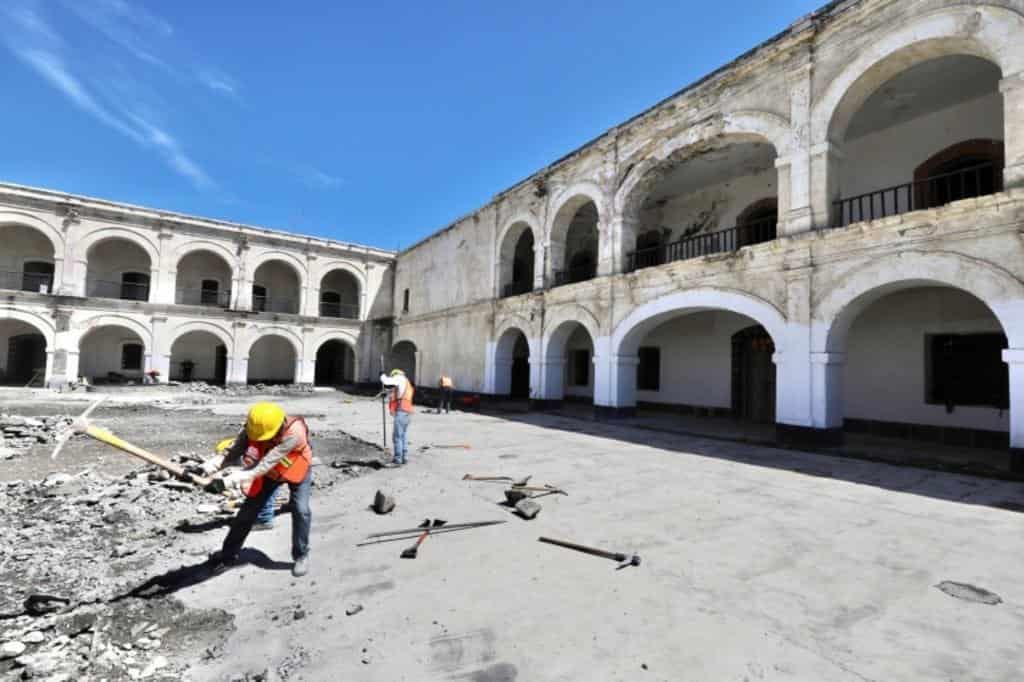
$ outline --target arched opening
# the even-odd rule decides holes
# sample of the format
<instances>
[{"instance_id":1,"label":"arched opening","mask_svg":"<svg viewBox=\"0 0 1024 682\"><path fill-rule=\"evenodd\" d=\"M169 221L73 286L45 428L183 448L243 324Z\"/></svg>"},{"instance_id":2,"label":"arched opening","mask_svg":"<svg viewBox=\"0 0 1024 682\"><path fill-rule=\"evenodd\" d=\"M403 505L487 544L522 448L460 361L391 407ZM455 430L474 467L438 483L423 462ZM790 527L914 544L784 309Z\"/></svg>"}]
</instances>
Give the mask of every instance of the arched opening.
<instances>
[{"instance_id":1,"label":"arched opening","mask_svg":"<svg viewBox=\"0 0 1024 682\"><path fill-rule=\"evenodd\" d=\"M500 252L500 272L501 294L504 298L524 294L533 290L535 270L535 243L533 231L527 223L519 222L512 226L504 236Z\"/></svg>"},{"instance_id":2,"label":"arched opening","mask_svg":"<svg viewBox=\"0 0 1024 682\"><path fill-rule=\"evenodd\" d=\"M46 338L35 326L19 320L5 319L0 321L0 385L12 386L43 385L45 380L46 362Z\"/></svg>"},{"instance_id":3,"label":"arched opening","mask_svg":"<svg viewBox=\"0 0 1024 682\"><path fill-rule=\"evenodd\" d=\"M92 329L83 336L79 344L79 376L84 377L94 384L113 384L140 381L146 369L147 352L144 341L135 331L121 325L104 325Z\"/></svg>"},{"instance_id":4,"label":"arched opening","mask_svg":"<svg viewBox=\"0 0 1024 682\"><path fill-rule=\"evenodd\" d=\"M838 163L837 199L832 206L834 226L839 226L942 205L959 199L990 194L1002 189L1004 114L999 84L1002 74L996 63L968 54L942 54L941 42L914 51L913 47L892 56L863 75L843 99L830 125L830 137L841 145L842 158ZM911 61L911 65L885 80L881 74L891 73L900 62ZM921 58L918 54L933 54L932 58Z\"/></svg>"},{"instance_id":5,"label":"arched opening","mask_svg":"<svg viewBox=\"0 0 1024 682\"><path fill-rule=\"evenodd\" d=\"M301 279L294 267L284 261L275 259L264 262L255 271L252 291L253 303L253 311L260 312L298 314L300 306Z\"/></svg>"},{"instance_id":6,"label":"arched opening","mask_svg":"<svg viewBox=\"0 0 1024 682\"><path fill-rule=\"evenodd\" d=\"M0 227L0 236L3 240L4 248L0 250L0 288L41 293L51 293L54 276L54 251L52 242L42 233L31 227L18 224L5 224Z\"/></svg>"},{"instance_id":7,"label":"arched opening","mask_svg":"<svg viewBox=\"0 0 1024 682\"><path fill-rule=\"evenodd\" d=\"M769 201L774 203L777 190L776 149L768 141L752 136L729 135L717 140L678 150L661 163L649 169L631 190L625 204L625 223L635 225L635 250L627 254L626 271L718 253L734 251L742 247L776 239L777 212L768 212ZM754 202L761 206L754 211Z\"/></svg>"},{"instance_id":8,"label":"arched opening","mask_svg":"<svg viewBox=\"0 0 1024 682\"><path fill-rule=\"evenodd\" d=\"M253 384L259 383L266 384L290 384L296 381L296 368L297 354L294 346L288 339L276 334L264 334L250 347L248 363L248 383Z\"/></svg>"},{"instance_id":9,"label":"arched opening","mask_svg":"<svg viewBox=\"0 0 1024 682\"><path fill-rule=\"evenodd\" d=\"M841 391L843 424L847 433L889 438L912 439L957 446L1001 449L1009 446L1009 372L1001 353L1007 346L1007 337L998 319L982 301L960 289L923 283L894 288L888 287L866 293L840 315L829 343L836 352L845 352Z\"/></svg>"},{"instance_id":10,"label":"arched opening","mask_svg":"<svg viewBox=\"0 0 1024 682\"><path fill-rule=\"evenodd\" d=\"M323 276L320 286L320 315L326 317L353 319L358 319L360 312L360 288L358 280L349 272L343 269L335 269Z\"/></svg>"},{"instance_id":11,"label":"arched opening","mask_svg":"<svg viewBox=\"0 0 1024 682\"><path fill-rule=\"evenodd\" d=\"M330 340L323 343L317 351L315 370L315 386L340 386L353 383L355 375L355 355L352 346L340 340Z\"/></svg>"},{"instance_id":12,"label":"arched opening","mask_svg":"<svg viewBox=\"0 0 1024 682\"><path fill-rule=\"evenodd\" d=\"M150 275L152 264L149 256L145 249L130 240L119 238L109 238L94 244L87 253L87 273L86 288L87 296L135 301L148 301L150 293Z\"/></svg>"},{"instance_id":13,"label":"arched opening","mask_svg":"<svg viewBox=\"0 0 1024 682\"><path fill-rule=\"evenodd\" d=\"M209 250L197 250L189 253L180 259L177 266L175 302L179 304L227 308L231 305L231 288L233 275L231 266L221 255Z\"/></svg>"},{"instance_id":14,"label":"arched opening","mask_svg":"<svg viewBox=\"0 0 1024 682\"><path fill-rule=\"evenodd\" d=\"M530 355L528 342L524 334L520 332L515 336L512 348L511 362L509 369L509 395L514 399L527 399L531 398L530 373Z\"/></svg>"},{"instance_id":15,"label":"arched opening","mask_svg":"<svg viewBox=\"0 0 1024 682\"><path fill-rule=\"evenodd\" d=\"M410 341L401 341L393 346L390 353L391 365L391 369L401 369L409 380L416 384L417 356L417 347Z\"/></svg>"},{"instance_id":16,"label":"arched opening","mask_svg":"<svg viewBox=\"0 0 1024 682\"><path fill-rule=\"evenodd\" d=\"M732 412L733 416L744 420L768 424L775 423L776 377L776 369L773 359L775 348L774 343L767 331L761 325L754 325L736 332L732 337Z\"/></svg>"},{"instance_id":17,"label":"arched opening","mask_svg":"<svg viewBox=\"0 0 1024 682\"><path fill-rule=\"evenodd\" d=\"M227 371L227 348L218 336L209 331L195 330L181 335L172 343L170 363L170 380L186 382L199 381L220 385L226 383Z\"/></svg>"},{"instance_id":18,"label":"arched opening","mask_svg":"<svg viewBox=\"0 0 1024 682\"><path fill-rule=\"evenodd\" d=\"M571 202L560 211L559 218L564 221L567 214L568 220L564 224L564 255L559 269L554 272L555 285L569 284L589 280L596 276L599 242L599 216L597 208L593 201L586 200L573 211L572 207L575 202Z\"/></svg>"},{"instance_id":19,"label":"arched opening","mask_svg":"<svg viewBox=\"0 0 1024 682\"><path fill-rule=\"evenodd\" d=\"M595 383L594 366L594 342L592 336L582 323L567 320L554 329L547 341L545 352L545 361L546 371L544 395L546 400L593 404Z\"/></svg>"}]
</instances>

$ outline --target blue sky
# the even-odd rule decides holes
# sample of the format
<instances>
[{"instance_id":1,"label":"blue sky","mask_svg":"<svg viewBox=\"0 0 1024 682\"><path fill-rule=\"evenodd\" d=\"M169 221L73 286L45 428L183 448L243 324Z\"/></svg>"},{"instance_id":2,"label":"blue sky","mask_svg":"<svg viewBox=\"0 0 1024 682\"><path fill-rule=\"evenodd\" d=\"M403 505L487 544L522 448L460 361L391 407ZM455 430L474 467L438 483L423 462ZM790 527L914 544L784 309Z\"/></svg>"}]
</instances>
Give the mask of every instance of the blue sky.
<instances>
[{"instance_id":1,"label":"blue sky","mask_svg":"<svg viewBox=\"0 0 1024 682\"><path fill-rule=\"evenodd\" d=\"M295 2L77 0L2 0L0 115L4 132L0 180L37 186L391 248L407 246L487 202L495 194L742 53L823 4L823 0L719 0L715 2L524 1L519 3L458 1L349 3L314 0Z\"/></svg>"}]
</instances>

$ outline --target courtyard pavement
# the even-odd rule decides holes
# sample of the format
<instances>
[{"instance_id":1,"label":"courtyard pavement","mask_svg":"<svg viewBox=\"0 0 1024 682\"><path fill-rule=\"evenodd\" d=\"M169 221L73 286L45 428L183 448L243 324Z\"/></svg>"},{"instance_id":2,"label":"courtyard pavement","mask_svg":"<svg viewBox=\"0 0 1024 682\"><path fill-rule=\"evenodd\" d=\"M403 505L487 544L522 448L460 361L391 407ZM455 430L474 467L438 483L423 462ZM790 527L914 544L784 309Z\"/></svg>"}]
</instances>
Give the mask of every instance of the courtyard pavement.
<instances>
[{"instance_id":1,"label":"courtyard pavement","mask_svg":"<svg viewBox=\"0 0 1024 682\"><path fill-rule=\"evenodd\" d=\"M557 680L986 680L1020 680L1024 664L1024 484L706 439L552 415L431 414L421 410L412 420L409 466L370 474L314 495L312 571L305 579L251 565L177 593L190 607L219 606L235 614L237 628L222 655L198 668L197 680L292 664L303 680ZM289 412L310 415L314 429L342 429L372 442L381 440L381 403L320 393L313 397L282 400ZM501 505L502 485L461 481L464 473L524 476L565 487L570 495L539 498L544 509L534 521L520 520ZM356 548L364 534L415 525L428 516L457 522L507 518L507 524L427 538L416 560L398 559L408 541ZM614 562L536 542L543 535L640 555L643 565L617 571ZM248 543L281 563L289 560L290 520L283 516L274 531L251 535ZM990 590L1003 600L993 605L952 597L936 588L946 580ZM398 507L382 518L367 509L377 488L395 493ZM241 417L245 406L232 403L216 410ZM362 604L362 612L346 617L346 606Z\"/></svg>"}]
</instances>

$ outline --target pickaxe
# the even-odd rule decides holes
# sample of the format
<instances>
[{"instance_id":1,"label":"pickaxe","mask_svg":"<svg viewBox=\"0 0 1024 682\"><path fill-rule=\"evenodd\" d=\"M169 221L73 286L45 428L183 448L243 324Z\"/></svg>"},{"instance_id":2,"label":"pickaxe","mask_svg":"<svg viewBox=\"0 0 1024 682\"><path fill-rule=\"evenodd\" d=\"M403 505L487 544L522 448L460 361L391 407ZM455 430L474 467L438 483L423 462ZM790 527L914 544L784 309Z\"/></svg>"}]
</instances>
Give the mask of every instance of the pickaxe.
<instances>
[{"instance_id":1,"label":"pickaxe","mask_svg":"<svg viewBox=\"0 0 1024 682\"><path fill-rule=\"evenodd\" d=\"M108 431L90 423L87 419L79 418L72 426L73 430L125 452L167 471L179 479L187 481L203 488L209 487L213 479L201 476L188 472L185 468L175 464L139 447L122 440Z\"/></svg>"},{"instance_id":2,"label":"pickaxe","mask_svg":"<svg viewBox=\"0 0 1024 682\"><path fill-rule=\"evenodd\" d=\"M60 435L57 443L51 456L51 460L55 460L68 440L71 434L75 432L74 425L72 427L64 430ZM107 397L103 396L91 404L87 408L76 420L85 420Z\"/></svg>"},{"instance_id":3,"label":"pickaxe","mask_svg":"<svg viewBox=\"0 0 1024 682\"><path fill-rule=\"evenodd\" d=\"M427 519L417 527L398 530L373 533L366 536L367 539L412 533L417 533L427 526L430 520ZM492 521L470 522L446 525L446 530L472 528L506 523L505 519Z\"/></svg>"},{"instance_id":4,"label":"pickaxe","mask_svg":"<svg viewBox=\"0 0 1024 682\"><path fill-rule=\"evenodd\" d=\"M438 528L444 525L447 521L440 519L435 519L432 521L429 518L419 525L425 529L419 537L414 545L402 551L400 558L416 559L418 552L418 548L429 534L432 528Z\"/></svg>"},{"instance_id":5,"label":"pickaxe","mask_svg":"<svg viewBox=\"0 0 1024 682\"><path fill-rule=\"evenodd\" d=\"M519 480L516 480L511 477L505 476L477 476L470 474L465 474L462 480L476 481L505 482L509 482L513 486L526 486L532 477L533 476L527 476Z\"/></svg>"},{"instance_id":6,"label":"pickaxe","mask_svg":"<svg viewBox=\"0 0 1024 682\"><path fill-rule=\"evenodd\" d=\"M568 493L562 489L546 484L543 486L530 486L514 484L510 487L513 490L525 492L543 492L547 493L568 495Z\"/></svg>"},{"instance_id":7,"label":"pickaxe","mask_svg":"<svg viewBox=\"0 0 1024 682\"><path fill-rule=\"evenodd\" d=\"M616 570L631 566L639 566L641 562L640 558L636 553L628 555L623 553L617 553L545 537L539 537L539 541L550 544L571 549L592 555L610 559L620 562Z\"/></svg>"}]
</instances>

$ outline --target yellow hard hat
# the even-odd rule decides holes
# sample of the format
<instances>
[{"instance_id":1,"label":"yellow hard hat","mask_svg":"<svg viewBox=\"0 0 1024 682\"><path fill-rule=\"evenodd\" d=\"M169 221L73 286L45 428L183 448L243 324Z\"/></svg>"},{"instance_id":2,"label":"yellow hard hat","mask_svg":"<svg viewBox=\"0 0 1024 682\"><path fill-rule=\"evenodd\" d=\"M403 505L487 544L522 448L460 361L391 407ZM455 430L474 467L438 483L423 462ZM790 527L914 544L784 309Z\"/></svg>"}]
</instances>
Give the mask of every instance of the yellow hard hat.
<instances>
[{"instance_id":1,"label":"yellow hard hat","mask_svg":"<svg viewBox=\"0 0 1024 682\"><path fill-rule=\"evenodd\" d=\"M403 370L399 369L393 369L391 373L391 376L404 376L405 374Z\"/></svg>"},{"instance_id":2,"label":"yellow hard hat","mask_svg":"<svg viewBox=\"0 0 1024 682\"><path fill-rule=\"evenodd\" d=\"M221 441L216 445L215 450L216 454L220 454L230 448L235 441L235 438L231 437L233 438L228 438Z\"/></svg>"},{"instance_id":3,"label":"yellow hard hat","mask_svg":"<svg viewBox=\"0 0 1024 682\"><path fill-rule=\"evenodd\" d=\"M249 411L246 423L246 432L249 439L253 441L267 441L277 435L285 419L285 412L277 403L261 402L253 405Z\"/></svg>"}]
</instances>

